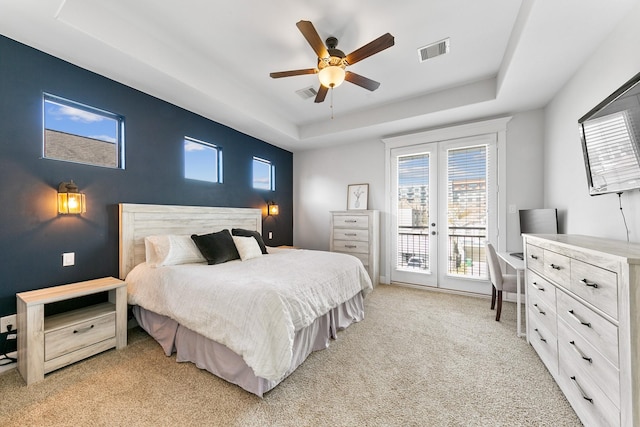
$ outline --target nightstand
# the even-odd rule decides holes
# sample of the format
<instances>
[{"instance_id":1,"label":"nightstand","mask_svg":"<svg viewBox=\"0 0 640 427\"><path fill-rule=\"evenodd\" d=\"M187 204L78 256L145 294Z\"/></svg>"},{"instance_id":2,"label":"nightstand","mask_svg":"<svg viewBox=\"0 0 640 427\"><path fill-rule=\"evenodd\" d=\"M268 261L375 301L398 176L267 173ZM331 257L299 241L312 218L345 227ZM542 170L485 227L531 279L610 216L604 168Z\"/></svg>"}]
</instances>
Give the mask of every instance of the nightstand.
<instances>
[{"instance_id":1,"label":"nightstand","mask_svg":"<svg viewBox=\"0 0 640 427\"><path fill-rule=\"evenodd\" d=\"M114 347L121 349L127 346L127 291L125 282L112 277L103 278L20 293L17 294L18 350L18 369L25 381L29 384L42 380L45 374ZM108 292L108 302L94 305L50 316L44 316L46 304L67 300L101 292Z\"/></svg>"}]
</instances>

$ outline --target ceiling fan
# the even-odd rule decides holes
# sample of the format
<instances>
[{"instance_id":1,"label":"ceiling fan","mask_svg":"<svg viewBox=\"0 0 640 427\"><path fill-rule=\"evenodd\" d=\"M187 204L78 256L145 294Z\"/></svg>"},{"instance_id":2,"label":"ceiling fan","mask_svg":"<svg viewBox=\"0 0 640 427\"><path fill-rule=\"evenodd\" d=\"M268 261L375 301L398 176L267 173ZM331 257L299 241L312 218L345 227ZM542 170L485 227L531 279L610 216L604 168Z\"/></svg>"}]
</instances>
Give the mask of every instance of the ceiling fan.
<instances>
[{"instance_id":1,"label":"ceiling fan","mask_svg":"<svg viewBox=\"0 0 640 427\"><path fill-rule=\"evenodd\" d=\"M379 87L380 83L355 73L345 70L345 68L394 45L394 38L391 34L387 33L354 51L346 55L340 50L336 48L338 41L335 37L326 38L326 48L312 22L301 20L295 24L317 55L318 63L316 68L312 68L269 73L272 78L278 78L318 73L321 84L315 99L316 103L323 102L329 89L337 87L345 80L371 91L375 90Z\"/></svg>"}]
</instances>

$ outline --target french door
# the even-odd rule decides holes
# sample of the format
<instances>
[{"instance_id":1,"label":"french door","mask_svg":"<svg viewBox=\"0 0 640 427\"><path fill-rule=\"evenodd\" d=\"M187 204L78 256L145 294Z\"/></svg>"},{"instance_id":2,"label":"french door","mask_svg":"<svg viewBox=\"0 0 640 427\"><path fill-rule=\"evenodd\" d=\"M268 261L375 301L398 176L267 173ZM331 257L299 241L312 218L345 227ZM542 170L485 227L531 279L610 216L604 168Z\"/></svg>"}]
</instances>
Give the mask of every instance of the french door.
<instances>
[{"instance_id":1,"label":"french door","mask_svg":"<svg viewBox=\"0 0 640 427\"><path fill-rule=\"evenodd\" d=\"M496 221L490 217L490 211L495 213L496 173L495 161L496 139L495 133L464 138L395 148L390 151L391 175L391 281L472 292L484 292L487 277L484 248L489 229Z\"/></svg>"}]
</instances>

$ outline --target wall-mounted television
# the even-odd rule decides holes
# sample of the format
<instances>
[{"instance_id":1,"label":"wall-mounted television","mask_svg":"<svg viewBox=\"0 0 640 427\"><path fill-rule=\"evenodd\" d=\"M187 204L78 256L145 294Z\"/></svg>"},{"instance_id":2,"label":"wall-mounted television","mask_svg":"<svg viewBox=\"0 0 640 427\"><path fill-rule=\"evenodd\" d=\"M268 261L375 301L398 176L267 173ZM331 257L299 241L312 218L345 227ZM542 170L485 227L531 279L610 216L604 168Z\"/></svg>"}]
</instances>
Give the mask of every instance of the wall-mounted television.
<instances>
[{"instance_id":1,"label":"wall-mounted television","mask_svg":"<svg viewBox=\"0 0 640 427\"><path fill-rule=\"evenodd\" d=\"M618 192L640 188L640 72L585 115L578 120L590 195L596 195Z\"/></svg>"}]
</instances>

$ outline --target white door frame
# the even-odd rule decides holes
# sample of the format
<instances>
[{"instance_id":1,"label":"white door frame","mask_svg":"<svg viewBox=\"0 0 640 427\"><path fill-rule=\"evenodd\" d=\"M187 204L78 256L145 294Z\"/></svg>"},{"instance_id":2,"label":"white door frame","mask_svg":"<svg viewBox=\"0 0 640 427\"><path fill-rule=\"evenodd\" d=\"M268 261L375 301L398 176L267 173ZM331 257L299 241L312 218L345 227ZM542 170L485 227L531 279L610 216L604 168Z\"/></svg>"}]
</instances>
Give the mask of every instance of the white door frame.
<instances>
[{"instance_id":1,"label":"white door frame","mask_svg":"<svg viewBox=\"0 0 640 427\"><path fill-rule=\"evenodd\" d=\"M499 232L506 229L506 191L501 190L506 188L506 124L511 120L510 116L495 119L423 131L406 135L385 138L381 139L385 146L385 209L387 213L385 223L386 230L391 230L391 196L392 192L391 185L391 150L396 148L467 137L488 134L496 134L497 144L497 173L498 177L497 194L497 222L496 227L490 230L491 234L487 236L488 241L492 242L498 250L503 250L506 246L506 232ZM390 283L390 274L392 266L391 252L391 239L387 238L384 254L384 259L380 261L385 265L388 276L380 278L382 283Z\"/></svg>"}]
</instances>

